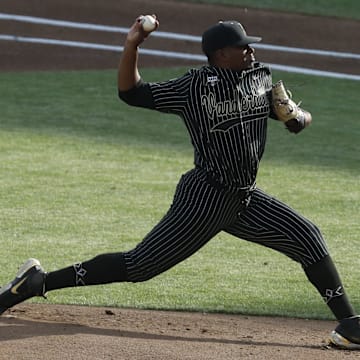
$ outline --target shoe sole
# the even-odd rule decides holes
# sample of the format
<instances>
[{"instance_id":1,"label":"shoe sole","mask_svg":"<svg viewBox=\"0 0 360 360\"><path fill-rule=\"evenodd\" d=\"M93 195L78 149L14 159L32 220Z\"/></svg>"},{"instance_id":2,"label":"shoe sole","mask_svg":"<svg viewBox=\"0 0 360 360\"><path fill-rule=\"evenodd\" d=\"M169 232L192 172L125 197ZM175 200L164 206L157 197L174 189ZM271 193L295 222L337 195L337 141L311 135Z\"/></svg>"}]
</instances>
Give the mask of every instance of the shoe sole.
<instances>
[{"instance_id":1,"label":"shoe sole","mask_svg":"<svg viewBox=\"0 0 360 360\"><path fill-rule=\"evenodd\" d=\"M331 332L330 339L330 343L336 347L340 349L347 350L360 350L360 344L357 344L350 341L338 333L335 330Z\"/></svg>"},{"instance_id":2,"label":"shoe sole","mask_svg":"<svg viewBox=\"0 0 360 360\"><path fill-rule=\"evenodd\" d=\"M22 277L27 271L33 267L36 267L41 268L41 264L40 263L37 259L31 258L30 258L20 267L16 276L18 278Z\"/></svg>"}]
</instances>

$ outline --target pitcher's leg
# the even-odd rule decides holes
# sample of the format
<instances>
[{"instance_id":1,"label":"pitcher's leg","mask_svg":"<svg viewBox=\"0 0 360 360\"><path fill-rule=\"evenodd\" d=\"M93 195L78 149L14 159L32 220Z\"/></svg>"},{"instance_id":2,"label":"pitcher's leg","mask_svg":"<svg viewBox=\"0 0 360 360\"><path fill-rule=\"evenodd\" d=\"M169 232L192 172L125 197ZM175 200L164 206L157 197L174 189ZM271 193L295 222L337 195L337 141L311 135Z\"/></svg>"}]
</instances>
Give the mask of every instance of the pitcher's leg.
<instances>
[{"instance_id":1,"label":"pitcher's leg","mask_svg":"<svg viewBox=\"0 0 360 360\"><path fill-rule=\"evenodd\" d=\"M46 289L50 290L81 285L92 285L126 281L135 282L147 280L165 271L190 256L220 231L223 226L223 222L227 220L228 207L226 198L218 191L205 182L198 181L193 171L183 176L177 187L172 205L168 212L147 236L133 249L129 251L98 255L94 258L48 274L46 282Z\"/></svg>"},{"instance_id":2,"label":"pitcher's leg","mask_svg":"<svg viewBox=\"0 0 360 360\"><path fill-rule=\"evenodd\" d=\"M133 250L108 254L101 254L92 259L46 274L37 260L31 259L22 266L15 279L0 289L0 314L10 307L31 297L41 295L48 291L68 287L102 284L125 281L137 282L147 280L165 271L193 254L205 244L224 227L224 223L234 216L230 198L204 181L199 181L194 172L190 172L182 178L177 188L172 206L168 212L160 222Z\"/></svg>"},{"instance_id":3,"label":"pitcher's leg","mask_svg":"<svg viewBox=\"0 0 360 360\"><path fill-rule=\"evenodd\" d=\"M273 249L282 253L301 264L309 280L317 289L337 319L342 319L355 314L342 285L340 277L334 264L328 253L326 244L318 227L285 204L258 189L254 193L251 201L248 207L231 226L226 228L226 231L238 237Z\"/></svg>"}]
</instances>

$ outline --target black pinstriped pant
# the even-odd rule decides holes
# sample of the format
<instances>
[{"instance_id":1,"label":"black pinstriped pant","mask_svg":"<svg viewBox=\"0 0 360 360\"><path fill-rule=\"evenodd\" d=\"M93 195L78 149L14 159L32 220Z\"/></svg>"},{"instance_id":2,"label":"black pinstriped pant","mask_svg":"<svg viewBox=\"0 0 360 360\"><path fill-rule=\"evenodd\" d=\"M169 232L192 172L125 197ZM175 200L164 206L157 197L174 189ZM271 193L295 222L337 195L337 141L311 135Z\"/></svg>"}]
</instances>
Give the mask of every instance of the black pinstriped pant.
<instances>
[{"instance_id":1,"label":"black pinstriped pant","mask_svg":"<svg viewBox=\"0 0 360 360\"><path fill-rule=\"evenodd\" d=\"M168 212L146 237L133 250L123 253L125 259L128 276L128 281L135 282L145 281L167 270L192 255L218 233L224 231L239 238L266 246L282 253L306 267L319 261L328 255L327 247L318 228L308 220L280 201L268 195L259 189L255 189L251 194L249 203L246 202L242 193L230 192L212 185L199 175L199 171L194 169L182 176L176 190L173 203Z\"/></svg>"}]
</instances>

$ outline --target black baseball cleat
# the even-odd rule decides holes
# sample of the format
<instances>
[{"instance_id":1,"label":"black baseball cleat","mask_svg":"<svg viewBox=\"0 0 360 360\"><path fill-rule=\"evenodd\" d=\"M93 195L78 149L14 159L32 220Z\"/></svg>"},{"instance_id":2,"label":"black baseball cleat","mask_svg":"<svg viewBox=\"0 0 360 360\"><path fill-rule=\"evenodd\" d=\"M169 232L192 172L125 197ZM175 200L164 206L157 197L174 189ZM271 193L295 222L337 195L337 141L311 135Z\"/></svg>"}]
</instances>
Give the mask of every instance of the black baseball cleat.
<instances>
[{"instance_id":1,"label":"black baseball cleat","mask_svg":"<svg viewBox=\"0 0 360 360\"><path fill-rule=\"evenodd\" d=\"M337 327L331 332L330 339L330 344L340 349L353 350L360 350L360 316L358 315L354 316L348 318L342 319Z\"/></svg>"},{"instance_id":2,"label":"black baseball cleat","mask_svg":"<svg viewBox=\"0 0 360 360\"><path fill-rule=\"evenodd\" d=\"M8 309L17 304L25 300L34 296L41 296L45 297L45 282L46 274L41 266L39 261L35 259L28 259L20 268L15 279L0 289L0 315Z\"/></svg>"}]
</instances>

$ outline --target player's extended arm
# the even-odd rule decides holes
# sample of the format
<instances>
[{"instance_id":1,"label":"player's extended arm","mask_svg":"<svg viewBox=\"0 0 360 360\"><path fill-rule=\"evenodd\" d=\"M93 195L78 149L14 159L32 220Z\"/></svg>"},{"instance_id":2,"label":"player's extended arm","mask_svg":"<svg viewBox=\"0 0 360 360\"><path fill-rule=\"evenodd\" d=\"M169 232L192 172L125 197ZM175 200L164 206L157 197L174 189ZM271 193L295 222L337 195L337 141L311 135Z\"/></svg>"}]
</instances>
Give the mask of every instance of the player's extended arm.
<instances>
[{"instance_id":1,"label":"player's extended arm","mask_svg":"<svg viewBox=\"0 0 360 360\"><path fill-rule=\"evenodd\" d=\"M131 89L137 85L141 78L139 73L138 66L138 47L146 38L150 33L144 31L141 24L141 20L142 16L139 16L134 23L130 29L127 35L126 40L124 45L124 49L120 58L119 66L118 71L118 89L121 91L126 91ZM156 29L159 25L158 21L156 21Z\"/></svg>"}]
</instances>

